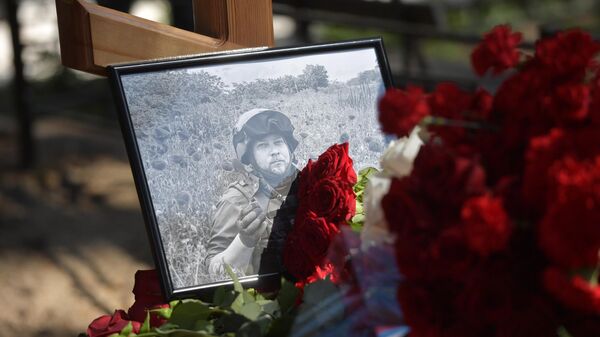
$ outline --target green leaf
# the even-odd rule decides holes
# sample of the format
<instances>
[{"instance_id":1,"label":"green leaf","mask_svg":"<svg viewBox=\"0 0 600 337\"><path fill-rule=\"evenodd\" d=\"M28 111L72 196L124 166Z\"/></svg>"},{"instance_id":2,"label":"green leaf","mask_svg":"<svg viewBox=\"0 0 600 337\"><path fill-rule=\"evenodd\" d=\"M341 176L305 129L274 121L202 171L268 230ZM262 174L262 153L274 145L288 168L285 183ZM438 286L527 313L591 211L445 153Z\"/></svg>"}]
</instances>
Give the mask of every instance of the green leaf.
<instances>
[{"instance_id":1,"label":"green leaf","mask_svg":"<svg viewBox=\"0 0 600 337\"><path fill-rule=\"evenodd\" d=\"M207 333L203 331L195 331L184 329L175 329L165 330L161 328L155 328L156 336L163 337L217 337L211 333Z\"/></svg>"},{"instance_id":2,"label":"green leaf","mask_svg":"<svg viewBox=\"0 0 600 337\"><path fill-rule=\"evenodd\" d=\"M149 312L154 313L155 313L163 318L168 319L170 318L173 310L173 307L168 307L170 308L160 308L149 310Z\"/></svg>"},{"instance_id":3,"label":"green leaf","mask_svg":"<svg viewBox=\"0 0 600 337\"><path fill-rule=\"evenodd\" d=\"M201 301L192 299L184 300L174 308L168 323L176 324L180 328L189 330L193 329L197 321L201 320L205 320L211 312L210 307Z\"/></svg>"},{"instance_id":4,"label":"green leaf","mask_svg":"<svg viewBox=\"0 0 600 337\"><path fill-rule=\"evenodd\" d=\"M363 223L365 219L365 215L363 214L358 214L354 216L351 221L354 222L356 222Z\"/></svg>"},{"instance_id":5,"label":"green leaf","mask_svg":"<svg viewBox=\"0 0 600 337\"><path fill-rule=\"evenodd\" d=\"M237 292L242 293L243 291L243 287L240 282L237 276L232 269L228 264L225 264L225 268L227 272L231 278L234 284L234 290Z\"/></svg>"},{"instance_id":6,"label":"green leaf","mask_svg":"<svg viewBox=\"0 0 600 337\"><path fill-rule=\"evenodd\" d=\"M261 327L255 322L247 322L242 325L235 335L237 337L261 337L262 335Z\"/></svg>"},{"instance_id":7,"label":"green leaf","mask_svg":"<svg viewBox=\"0 0 600 337\"><path fill-rule=\"evenodd\" d=\"M239 293L236 298L232 303L230 308L236 313L240 313L240 311L242 307L244 304L243 294Z\"/></svg>"},{"instance_id":8,"label":"green leaf","mask_svg":"<svg viewBox=\"0 0 600 337\"><path fill-rule=\"evenodd\" d=\"M228 315L224 315L214 320L213 324L214 326L215 334L221 335L227 333L235 333L245 323L250 321L246 317L238 314L230 314Z\"/></svg>"},{"instance_id":9,"label":"green leaf","mask_svg":"<svg viewBox=\"0 0 600 337\"><path fill-rule=\"evenodd\" d=\"M294 321L296 315L290 314L286 314L280 318L273 320L269 327L268 331L265 336L271 337L275 337L288 336Z\"/></svg>"},{"instance_id":10,"label":"green leaf","mask_svg":"<svg viewBox=\"0 0 600 337\"><path fill-rule=\"evenodd\" d=\"M227 289L225 286L221 286L216 290L214 295L213 298L213 304L215 305L223 308L230 307L235 299L236 299L237 295L235 291Z\"/></svg>"},{"instance_id":11,"label":"green leaf","mask_svg":"<svg viewBox=\"0 0 600 337\"><path fill-rule=\"evenodd\" d=\"M251 295L251 293L245 290L243 290L241 294L242 294L243 299L244 303L254 303L255 301L255 299L253 295Z\"/></svg>"},{"instance_id":12,"label":"green leaf","mask_svg":"<svg viewBox=\"0 0 600 337\"><path fill-rule=\"evenodd\" d=\"M364 223L362 222L350 222L350 226L354 232L361 232L364 226Z\"/></svg>"},{"instance_id":13,"label":"green leaf","mask_svg":"<svg viewBox=\"0 0 600 337\"><path fill-rule=\"evenodd\" d=\"M120 335L127 336L128 336L132 333L133 329L132 323L131 321L121 330Z\"/></svg>"},{"instance_id":14,"label":"green leaf","mask_svg":"<svg viewBox=\"0 0 600 337\"><path fill-rule=\"evenodd\" d=\"M295 286L295 285L287 280L282 278L282 283L281 288L277 297L277 301L282 313L287 313L295 307L299 294L299 290Z\"/></svg>"},{"instance_id":15,"label":"green leaf","mask_svg":"<svg viewBox=\"0 0 600 337\"><path fill-rule=\"evenodd\" d=\"M243 315L244 316L250 320L256 320L262 312L261 307L260 305L255 302L250 302L252 303L247 303L242 306L239 312L239 314Z\"/></svg>"},{"instance_id":16,"label":"green leaf","mask_svg":"<svg viewBox=\"0 0 600 337\"><path fill-rule=\"evenodd\" d=\"M557 331L557 335L560 337L572 337L572 336L564 326L560 326Z\"/></svg>"},{"instance_id":17,"label":"green leaf","mask_svg":"<svg viewBox=\"0 0 600 337\"><path fill-rule=\"evenodd\" d=\"M263 312L268 314L270 315L274 315L278 312L280 308L278 302L273 300L269 300L263 299L261 300L257 300L256 303L260 305Z\"/></svg>"},{"instance_id":18,"label":"green leaf","mask_svg":"<svg viewBox=\"0 0 600 337\"><path fill-rule=\"evenodd\" d=\"M264 313L262 315L258 317L255 321L260 327L261 329L261 333L264 335L268 332L274 320L272 316Z\"/></svg>"},{"instance_id":19,"label":"green leaf","mask_svg":"<svg viewBox=\"0 0 600 337\"><path fill-rule=\"evenodd\" d=\"M140 329L140 333L145 333L149 332L151 328L150 327L150 314L148 310L146 316L146 317Z\"/></svg>"},{"instance_id":20,"label":"green leaf","mask_svg":"<svg viewBox=\"0 0 600 337\"><path fill-rule=\"evenodd\" d=\"M355 214L360 215L364 215L364 211L363 204L359 202L356 202L356 207Z\"/></svg>"},{"instance_id":21,"label":"green leaf","mask_svg":"<svg viewBox=\"0 0 600 337\"><path fill-rule=\"evenodd\" d=\"M200 320L196 322L196 323L193 330L200 332L205 332L211 334L215 333L214 332L214 327L212 322L204 320Z\"/></svg>"}]
</instances>

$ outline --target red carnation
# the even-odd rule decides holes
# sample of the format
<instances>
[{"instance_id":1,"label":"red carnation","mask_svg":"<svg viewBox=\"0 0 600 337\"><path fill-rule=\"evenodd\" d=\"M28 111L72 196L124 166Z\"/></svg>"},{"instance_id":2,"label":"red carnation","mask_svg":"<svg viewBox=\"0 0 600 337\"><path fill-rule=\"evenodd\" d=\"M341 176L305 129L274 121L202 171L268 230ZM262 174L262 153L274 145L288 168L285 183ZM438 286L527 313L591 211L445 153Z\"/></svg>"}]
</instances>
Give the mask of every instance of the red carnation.
<instances>
[{"instance_id":1,"label":"red carnation","mask_svg":"<svg viewBox=\"0 0 600 337\"><path fill-rule=\"evenodd\" d=\"M577 161L571 158L567 157L553 165L550 170L552 189L550 193L553 197L545 215L539 225L539 242L542 249L553 261L562 266L569 268L584 268L596 265L600 248L600 156L593 161Z\"/></svg>"},{"instance_id":2,"label":"red carnation","mask_svg":"<svg viewBox=\"0 0 600 337\"><path fill-rule=\"evenodd\" d=\"M548 95L544 101L544 108L558 124L562 124L582 121L587 118L589 109L590 99L590 89L587 85L579 83L564 83L566 84L559 85Z\"/></svg>"},{"instance_id":3,"label":"red carnation","mask_svg":"<svg viewBox=\"0 0 600 337\"><path fill-rule=\"evenodd\" d=\"M591 120L594 125L600 125L600 68L595 69L595 75L592 81L591 86L591 95L589 112Z\"/></svg>"},{"instance_id":4,"label":"red carnation","mask_svg":"<svg viewBox=\"0 0 600 337\"><path fill-rule=\"evenodd\" d=\"M491 31L484 35L483 41L475 48L471 55L471 62L473 67L478 75L482 76L491 68L494 74L498 74L517 65L519 60L519 52L516 48L521 41L522 37L521 33L513 33L509 25L501 25L496 27Z\"/></svg>"},{"instance_id":5,"label":"red carnation","mask_svg":"<svg viewBox=\"0 0 600 337\"><path fill-rule=\"evenodd\" d=\"M510 237L512 229L508 216L505 212L501 198L484 195L479 197L474 197L467 200L463 206L461 215L468 245L474 251L485 257L494 252L504 249Z\"/></svg>"},{"instance_id":6,"label":"red carnation","mask_svg":"<svg viewBox=\"0 0 600 337\"><path fill-rule=\"evenodd\" d=\"M592 65L594 61L594 57L600 50L600 43L596 42L589 34L580 30L573 30L565 32L559 32L555 36L541 40L536 45L535 59L539 61L543 66L556 76L566 76L578 80L582 79L585 73L585 69Z\"/></svg>"},{"instance_id":7,"label":"red carnation","mask_svg":"<svg viewBox=\"0 0 600 337\"><path fill-rule=\"evenodd\" d=\"M472 114L476 117L484 120L488 120L491 114L493 105L493 97L490 93L480 87L475 93L471 103L471 110Z\"/></svg>"},{"instance_id":8,"label":"red carnation","mask_svg":"<svg viewBox=\"0 0 600 337\"><path fill-rule=\"evenodd\" d=\"M436 86L435 91L431 93L428 100L432 116L444 118L439 124L429 125L428 130L437 135L443 140L444 144L451 146L464 142L464 136L466 133L466 129L460 125L461 121L465 120L465 114L467 114L471 104L472 98L470 94L462 90L452 83L442 83Z\"/></svg>"},{"instance_id":9,"label":"red carnation","mask_svg":"<svg viewBox=\"0 0 600 337\"><path fill-rule=\"evenodd\" d=\"M460 207L466 198L483 194L485 190L485 172L477 159L450 153L444 146L428 143L423 146L416 158L410 179L415 181L412 186L426 200L430 202L430 207L434 207L435 211L444 214L449 210L449 215L459 217Z\"/></svg>"},{"instance_id":10,"label":"red carnation","mask_svg":"<svg viewBox=\"0 0 600 337\"><path fill-rule=\"evenodd\" d=\"M108 315L104 315L93 320L88 327L87 332L88 337L104 337L120 333L130 322L132 325L132 332L139 333L141 323L136 321L130 321L126 313L122 310L116 310L112 316Z\"/></svg>"},{"instance_id":11,"label":"red carnation","mask_svg":"<svg viewBox=\"0 0 600 337\"><path fill-rule=\"evenodd\" d=\"M561 302L566 306L572 309L581 311L585 313L600 314L600 286L597 285L599 279L593 280L590 282L578 275L569 276L564 272L559 269L554 267L550 267L543 273L543 281L545 288Z\"/></svg>"},{"instance_id":12,"label":"red carnation","mask_svg":"<svg viewBox=\"0 0 600 337\"><path fill-rule=\"evenodd\" d=\"M379 103L379 119L383 132L401 137L408 136L413 128L425 117L429 114L430 110L424 93L422 89L414 86L409 86L406 91L398 89L392 89L388 90Z\"/></svg>"}]
</instances>

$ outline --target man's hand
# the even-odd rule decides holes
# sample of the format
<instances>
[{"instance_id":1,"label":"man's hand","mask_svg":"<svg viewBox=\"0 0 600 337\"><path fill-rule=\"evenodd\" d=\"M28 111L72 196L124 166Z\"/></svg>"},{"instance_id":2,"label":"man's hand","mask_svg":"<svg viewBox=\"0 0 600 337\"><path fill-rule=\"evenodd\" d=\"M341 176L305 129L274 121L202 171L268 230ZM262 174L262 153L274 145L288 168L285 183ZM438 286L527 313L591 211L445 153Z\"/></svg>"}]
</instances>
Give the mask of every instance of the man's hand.
<instances>
[{"instance_id":1,"label":"man's hand","mask_svg":"<svg viewBox=\"0 0 600 337\"><path fill-rule=\"evenodd\" d=\"M255 247L268 225L268 221L265 221L266 215L255 200L242 210L238 224L240 229L239 238L246 247Z\"/></svg>"}]
</instances>

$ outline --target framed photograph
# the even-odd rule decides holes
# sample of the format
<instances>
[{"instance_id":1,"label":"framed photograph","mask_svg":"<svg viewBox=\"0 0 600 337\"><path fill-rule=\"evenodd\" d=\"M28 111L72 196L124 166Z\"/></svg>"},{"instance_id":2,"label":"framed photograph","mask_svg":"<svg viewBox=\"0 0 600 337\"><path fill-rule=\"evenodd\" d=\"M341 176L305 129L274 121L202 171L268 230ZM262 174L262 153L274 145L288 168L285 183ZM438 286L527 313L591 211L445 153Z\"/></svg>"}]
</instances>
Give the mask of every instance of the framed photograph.
<instances>
[{"instance_id":1,"label":"framed photograph","mask_svg":"<svg viewBox=\"0 0 600 337\"><path fill-rule=\"evenodd\" d=\"M293 199L296 177L310 158L314 159L333 144L348 142L356 171L368 166L377 167L387 141L380 131L377 116L377 100L391 85L391 78L381 39L362 40L291 48L253 50L112 66L109 73L118 105L122 128L155 260L166 296L172 298L201 294L232 281L225 266L230 266L242 282L253 283L264 277L279 277L282 243L295 215Z\"/></svg>"}]
</instances>

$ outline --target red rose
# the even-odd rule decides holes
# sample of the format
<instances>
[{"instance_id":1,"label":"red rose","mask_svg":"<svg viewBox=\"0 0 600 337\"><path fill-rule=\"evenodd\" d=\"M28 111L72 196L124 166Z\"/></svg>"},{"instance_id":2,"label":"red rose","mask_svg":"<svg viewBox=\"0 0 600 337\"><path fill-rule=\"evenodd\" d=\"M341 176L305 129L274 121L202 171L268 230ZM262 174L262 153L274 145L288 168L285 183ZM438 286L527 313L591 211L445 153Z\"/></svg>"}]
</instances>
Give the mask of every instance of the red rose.
<instances>
[{"instance_id":1,"label":"red rose","mask_svg":"<svg viewBox=\"0 0 600 337\"><path fill-rule=\"evenodd\" d=\"M494 252L502 250L506 247L512 231L512 227L503 206L502 199L488 195L482 195L484 196L469 198L462 207L461 215L468 245L474 251L485 257Z\"/></svg>"},{"instance_id":2,"label":"red rose","mask_svg":"<svg viewBox=\"0 0 600 337\"><path fill-rule=\"evenodd\" d=\"M552 180L553 189L551 202L538 228L540 246L547 256L559 265L569 268L583 268L597 265L600 248L600 155L593 161L577 161L569 157L557 162L549 169Z\"/></svg>"},{"instance_id":3,"label":"red rose","mask_svg":"<svg viewBox=\"0 0 600 337\"><path fill-rule=\"evenodd\" d=\"M544 287L563 304L570 309L578 310L582 312L599 315L600 313L600 286L597 285L598 280L595 280L596 285L593 285L579 275L569 276L564 272L559 269L554 267L550 267L544 272L543 277Z\"/></svg>"},{"instance_id":4,"label":"red rose","mask_svg":"<svg viewBox=\"0 0 600 337\"><path fill-rule=\"evenodd\" d=\"M132 325L132 331L135 333L139 333L140 327L141 326L140 322L134 321L129 320L126 313L122 310L116 310L112 316L108 315L104 315L95 319L95 320L90 323L87 330L87 335L90 337L104 337L120 333L130 322Z\"/></svg>"},{"instance_id":5,"label":"red rose","mask_svg":"<svg viewBox=\"0 0 600 337\"><path fill-rule=\"evenodd\" d=\"M329 221L337 223L343 223L354 216L356 204L356 198L353 190L353 186L345 181L334 177L326 177L316 182L310 193L306 195L309 210L315 213L317 216L325 218Z\"/></svg>"},{"instance_id":6,"label":"red rose","mask_svg":"<svg viewBox=\"0 0 600 337\"><path fill-rule=\"evenodd\" d=\"M408 136L413 128L425 117L430 113L429 106L425 95L422 89L417 87L409 86L406 91L398 89L389 89L379 102L379 119L381 126L383 132L401 137Z\"/></svg>"},{"instance_id":7,"label":"red rose","mask_svg":"<svg viewBox=\"0 0 600 337\"><path fill-rule=\"evenodd\" d=\"M322 217L309 216L305 219L304 223L296 224L294 229L302 238L302 242L299 246L304 252L306 256L305 258L309 258L314 265L318 266L322 264L334 237L339 231L335 224L331 223Z\"/></svg>"},{"instance_id":8,"label":"red rose","mask_svg":"<svg viewBox=\"0 0 600 337\"><path fill-rule=\"evenodd\" d=\"M306 250L311 248L311 243L309 242L301 231L292 230L287 236L283 252L283 263L287 272L293 276L296 280L301 282L314 273L316 266L306 254Z\"/></svg>"},{"instance_id":9,"label":"red rose","mask_svg":"<svg viewBox=\"0 0 600 337\"><path fill-rule=\"evenodd\" d=\"M330 147L315 161L310 160L302 171L300 176L299 189L299 193L301 199L305 199L311 189L315 188L319 181L324 178L339 178L339 180L344 181L352 185L356 184L357 180L356 174L353 168L353 162L348 153L349 147L348 143L342 144L335 144Z\"/></svg>"},{"instance_id":10,"label":"red rose","mask_svg":"<svg viewBox=\"0 0 600 337\"><path fill-rule=\"evenodd\" d=\"M491 31L484 35L483 41L474 49L471 55L471 62L474 69L478 75L482 76L491 68L494 74L498 74L517 65L519 60L519 52L516 48L521 41L522 37L521 33L513 33L509 25L501 25L496 27Z\"/></svg>"},{"instance_id":11,"label":"red rose","mask_svg":"<svg viewBox=\"0 0 600 337\"><path fill-rule=\"evenodd\" d=\"M570 30L572 31L560 32L552 37L540 40L536 45L535 59L539 61L548 71L557 76L568 76L569 78L582 79L585 73L586 68L593 64L594 57L600 50L600 44L594 41L592 37L587 33L580 30Z\"/></svg>"},{"instance_id":12,"label":"red rose","mask_svg":"<svg viewBox=\"0 0 600 337\"><path fill-rule=\"evenodd\" d=\"M169 306L165 300L161 290L157 270L138 270L135 275L135 281L133 291L135 298L135 302L128 310L128 316L133 320L140 322L144 322L148 310L160 308L165 308ZM151 313L150 318L150 325L153 327L159 326L165 323L167 320L155 313Z\"/></svg>"}]
</instances>

